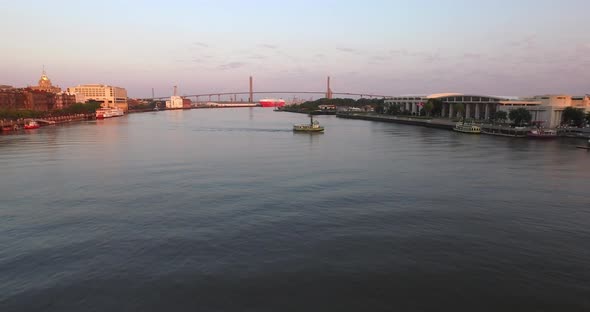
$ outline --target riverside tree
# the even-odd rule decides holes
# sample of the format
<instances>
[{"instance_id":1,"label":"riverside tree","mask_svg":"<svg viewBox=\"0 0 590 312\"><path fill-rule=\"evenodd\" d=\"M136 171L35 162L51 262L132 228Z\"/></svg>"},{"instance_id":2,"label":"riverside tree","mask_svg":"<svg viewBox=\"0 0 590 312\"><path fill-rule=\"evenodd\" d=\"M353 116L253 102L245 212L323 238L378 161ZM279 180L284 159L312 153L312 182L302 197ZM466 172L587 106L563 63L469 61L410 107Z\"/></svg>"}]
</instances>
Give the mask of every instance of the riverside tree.
<instances>
[{"instance_id":1,"label":"riverside tree","mask_svg":"<svg viewBox=\"0 0 590 312\"><path fill-rule=\"evenodd\" d=\"M525 123L530 123L532 119L532 117L531 112L524 108L516 108L518 109L511 110L508 116L513 122L516 125L522 126Z\"/></svg>"},{"instance_id":2,"label":"riverside tree","mask_svg":"<svg viewBox=\"0 0 590 312\"><path fill-rule=\"evenodd\" d=\"M572 125L578 127L583 126L585 117L584 112L582 109L580 109L572 107L566 107L563 112L562 115L562 124L568 125Z\"/></svg>"},{"instance_id":3,"label":"riverside tree","mask_svg":"<svg viewBox=\"0 0 590 312\"><path fill-rule=\"evenodd\" d=\"M507 119L508 115L507 112L503 111L497 111L493 114L492 119L493 121L498 122L503 122Z\"/></svg>"},{"instance_id":4,"label":"riverside tree","mask_svg":"<svg viewBox=\"0 0 590 312\"><path fill-rule=\"evenodd\" d=\"M432 101L428 101L424 104L423 109L426 113L426 116L430 116L434 108L434 103Z\"/></svg>"},{"instance_id":5,"label":"riverside tree","mask_svg":"<svg viewBox=\"0 0 590 312\"><path fill-rule=\"evenodd\" d=\"M443 102L439 99L428 99L424 107L425 111L427 108L427 106L432 105L432 108L429 110L429 114L433 116L437 116L442 114L442 112Z\"/></svg>"}]
</instances>

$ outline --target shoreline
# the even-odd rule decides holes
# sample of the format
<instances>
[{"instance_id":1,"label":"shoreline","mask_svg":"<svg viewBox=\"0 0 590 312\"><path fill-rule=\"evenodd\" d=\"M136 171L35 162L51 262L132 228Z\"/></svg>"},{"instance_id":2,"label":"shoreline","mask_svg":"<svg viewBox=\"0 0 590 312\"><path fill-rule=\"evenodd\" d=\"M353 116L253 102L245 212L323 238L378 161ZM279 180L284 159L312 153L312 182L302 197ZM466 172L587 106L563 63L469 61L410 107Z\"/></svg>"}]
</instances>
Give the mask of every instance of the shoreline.
<instances>
[{"instance_id":1,"label":"shoreline","mask_svg":"<svg viewBox=\"0 0 590 312\"><path fill-rule=\"evenodd\" d=\"M49 117L41 118L20 118L16 120L0 120L0 133L7 134L16 132L22 130L27 130L23 128L26 120L34 120L39 123L41 128L48 126L56 125L95 119L95 114L72 114L74 115L58 116Z\"/></svg>"},{"instance_id":2,"label":"shoreline","mask_svg":"<svg viewBox=\"0 0 590 312\"><path fill-rule=\"evenodd\" d=\"M448 120L432 119L418 119L406 117L387 116L385 115L349 113L339 113L335 115L339 118L361 120L393 123L427 127L452 131L455 126L456 122ZM566 129L559 131L559 128L557 138L569 138L582 139L586 140L590 139L590 131L585 132L582 130L574 131L571 129ZM480 134L509 138L527 138L527 137L497 133L487 133L483 132Z\"/></svg>"},{"instance_id":3,"label":"shoreline","mask_svg":"<svg viewBox=\"0 0 590 312\"><path fill-rule=\"evenodd\" d=\"M430 128L434 128L446 130L452 130L455 126L456 123L452 121L448 121L433 119L418 119L405 117L385 116L370 114L361 114L351 113L353 114L345 113L339 113L335 115L339 118L350 119L363 120L394 123L427 127Z\"/></svg>"}]
</instances>

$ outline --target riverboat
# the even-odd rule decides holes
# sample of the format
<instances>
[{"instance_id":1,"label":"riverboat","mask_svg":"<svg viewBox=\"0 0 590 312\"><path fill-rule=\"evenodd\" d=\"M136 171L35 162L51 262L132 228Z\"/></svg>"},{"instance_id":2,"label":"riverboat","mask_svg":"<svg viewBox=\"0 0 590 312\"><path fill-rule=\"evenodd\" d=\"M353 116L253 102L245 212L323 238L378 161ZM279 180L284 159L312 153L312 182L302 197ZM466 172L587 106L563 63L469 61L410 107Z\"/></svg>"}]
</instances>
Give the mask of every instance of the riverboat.
<instances>
[{"instance_id":1,"label":"riverboat","mask_svg":"<svg viewBox=\"0 0 590 312\"><path fill-rule=\"evenodd\" d=\"M527 135L529 138L542 139L553 139L558 137L557 132L556 130L550 129L536 128L538 129L533 129L528 132Z\"/></svg>"},{"instance_id":2,"label":"riverboat","mask_svg":"<svg viewBox=\"0 0 590 312\"><path fill-rule=\"evenodd\" d=\"M482 134L498 136L518 138L527 138L527 133L530 129L523 127L516 127L514 128L505 126L483 125L481 128L481 132Z\"/></svg>"},{"instance_id":3,"label":"riverboat","mask_svg":"<svg viewBox=\"0 0 590 312\"><path fill-rule=\"evenodd\" d=\"M96 110L96 119L103 119L107 118L123 116L124 115L124 111L119 108L101 108Z\"/></svg>"},{"instance_id":4,"label":"riverboat","mask_svg":"<svg viewBox=\"0 0 590 312\"><path fill-rule=\"evenodd\" d=\"M263 107L281 107L285 106L285 100L281 99L261 99L259 102L260 106Z\"/></svg>"},{"instance_id":5,"label":"riverboat","mask_svg":"<svg viewBox=\"0 0 590 312\"><path fill-rule=\"evenodd\" d=\"M318 121L314 121L313 119L313 115L310 114L310 123L308 124L302 124L294 125L293 127L293 131L296 132L322 132L324 131L324 127L320 125Z\"/></svg>"},{"instance_id":6,"label":"riverboat","mask_svg":"<svg viewBox=\"0 0 590 312\"><path fill-rule=\"evenodd\" d=\"M461 121L457 123L453 129L455 131L463 133L474 134L480 134L481 132L481 127L470 122Z\"/></svg>"}]
</instances>

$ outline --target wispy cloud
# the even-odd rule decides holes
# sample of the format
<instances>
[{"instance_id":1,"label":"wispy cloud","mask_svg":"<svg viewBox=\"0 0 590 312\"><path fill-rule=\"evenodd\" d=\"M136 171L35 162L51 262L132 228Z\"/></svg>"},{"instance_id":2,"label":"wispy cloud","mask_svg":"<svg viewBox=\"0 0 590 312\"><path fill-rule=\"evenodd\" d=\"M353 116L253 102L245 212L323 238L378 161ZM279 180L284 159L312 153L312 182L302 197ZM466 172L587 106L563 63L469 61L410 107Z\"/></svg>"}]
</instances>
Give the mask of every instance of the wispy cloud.
<instances>
[{"instance_id":1,"label":"wispy cloud","mask_svg":"<svg viewBox=\"0 0 590 312\"><path fill-rule=\"evenodd\" d=\"M256 54L257 55L252 55L248 57L248 59L261 60L269 59L268 58L268 56L267 56Z\"/></svg>"},{"instance_id":2,"label":"wispy cloud","mask_svg":"<svg viewBox=\"0 0 590 312\"><path fill-rule=\"evenodd\" d=\"M355 49L346 47L338 47L335 49L342 52L351 53L356 53L359 52Z\"/></svg>"},{"instance_id":3,"label":"wispy cloud","mask_svg":"<svg viewBox=\"0 0 590 312\"><path fill-rule=\"evenodd\" d=\"M209 45L205 43L201 42L193 42L194 47L195 46L202 47L209 47Z\"/></svg>"},{"instance_id":4,"label":"wispy cloud","mask_svg":"<svg viewBox=\"0 0 590 312\"><path fill-rule=\"evenodd\" d=\"M401 49L397 50L389 50L389 56L407 57L422 58L426 62L433 62L443 60L439 52L416 51L409 51L405 49ZM386 60L388 56L381 56L381 60ZM375 60L379 60L380 56L376 56Z\"/></svg>"},{"instance_id":5,"label":"wispy cloud","mask_svg":"<svg viewBox=\"0 0 590 312\"><path fill-rule=\"evenodd\" d=\"M372 61L379 62L388 61L392 59L392 56L390 55L373 55L375 56L371 56L370 59Z\"/></svg>"},{"instance_id":6,"label":"wispy cloud","mask_svg":"<svg viewBox=\"0 0 590 312\"><path fill-rule=\"evenodd\" d=\"M527 35L518 40L514 40L509 42L508 43L509 46L515 48L532 49L536 47L537 45L537 37L539 37L535 34L530 34L532 35Z\"/></svg>"},{"instance_id":7,"label":"wispy cloud","mask_svg":"<svg viewBox=\"0 0 590 312\"><path fill-rule=\"evenodd\" d=\"M259 47L260 47L268 49L277 49L278 47L278 46L271 44L260 44Z\"/></svg>"},{"instance_id":8,"label":"wispy cloud","mask_svg":"<svg viewBox=\"0 0 590 312\"><path fill-rule=\"evenodd\" d=\"M408 53L406 49L398 49L396 50L390 50L389 53L390 55L397 56L404 56L408 55Z\"/></svg>"},{"instance_id":9,"label":"wispy cloud","mask_svg":"<svg viewBox=\"0 0 590 312\"><path fill-rule=\"evenodd\" d=\"M246 63L242 62L228 62L230 63L223 64L218 66L217 68L220 70L226 70L237 69L242 67L246 65Z\"/></svg>"}]
</instances>

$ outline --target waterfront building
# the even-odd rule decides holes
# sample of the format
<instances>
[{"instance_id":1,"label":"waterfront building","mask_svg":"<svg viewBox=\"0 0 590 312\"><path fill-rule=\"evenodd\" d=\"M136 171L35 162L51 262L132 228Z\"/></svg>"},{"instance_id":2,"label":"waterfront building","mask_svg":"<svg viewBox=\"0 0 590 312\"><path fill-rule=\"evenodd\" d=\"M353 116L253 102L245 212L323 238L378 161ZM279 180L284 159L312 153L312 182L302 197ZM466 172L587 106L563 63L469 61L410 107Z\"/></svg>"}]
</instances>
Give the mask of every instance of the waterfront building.
<instances>
[{"instance_id":1,"label":"waterfront building","mask_svg":"<svg viewBox=\"0 0 590 312\"><path fill-rule=\"evenodd\" d=\"M562 116L563 112L566 107L572 107L584 110L586 112L590 111L590 96L552 95L541 95L528 98L517 99L512 101L502 101L497 109L508 112L513 109L522 107L530 111L533 117L533 121L546 127L553 128L559 126L562 121Z\"/></svg>"},{"instance_id":2,"label":"waterfront building","mask_svg":"<svg viewBox=\"0 0 590 312\"><path fill-rule=\"evenodd\" d=\"M183 98L180 96L171 96L170 100L166 101L166 108L169 109L190 109L192 104L190 99Z\"/></svg>"},{"instance_id":3,"label":"waterfront building","mask_svg":"<svg viewBox=\"0 0 590 312\"><path fill-rule=\"evenodd\" d=\"M0 109L19 110L24 110L47 111L56 109L56 94L50 92L39 90L35 90L31 88L13 88L11 89L4 89L0 90Z\"/></svg>"},{"instance_id":4,"label":"waterfront building","mask_svg":"<svg viewBox=\"0 0 590 312\"><path fill-rule=\"evenodd\" d=\"M182 109L183 105L182 97L178 96L171 96L170 100L166 101L166 108L169 109Z\"/></svg>"},{"instance_id":5,"label":"waterfront building","mask_svg":"<svg viewBox=\"0 0 590 312\"><path fill-rule=\"evenodd\" d=\"M7 109L11 110L24 109L24 93L22 89L18 89L10 87L11 88L0 88L0 109Z\"/></svg>"},{"instance_id":6,"label":"waterfront building","mask_svg":"<svg viewBox=\"0 0 590 312\"><path fill-rule=\"evenodd\" d=\"M397 106L400 110L413 115L418 115L426 102L431 101L437 101L441 107L441 117L450 119L463 117L470 118L477 120L486 120L491 118L496 111L504 111L508 112L513 109L524 108L530 111L533 116L533 120L541 123L546 127L556 127L560 125L563 111L566 107L575 107L586 111L590 111L590 99L589 95L583 96L559 95L547 95L519 98L515 98L481 95L468 95L457 93L440 93L429 95L409 95L389 98L385 100L385 106Z\"/></svg>"},{"instance_id":7,"label":"waterfront building","mask_svg":"<svg viewBox=\"0 0 590 312\"><path fill-rule=\"evenodd\" d=\"M336 109L336 105L320 105L319 104L318 109L323 110L334 110Z\"/></svg>"},{"instance_id":8,"label":"waterfront building","mask_svg":"<svg viewBox=\"0 0 590 312\"><path fill-rule=\"evenodd\" d=\"M56 97L54 93L48 91L38 90L28 88L24 90L25 100L24 109L38 111L47 111L55 109Z\"/></svg>"},{"instance_id":9,"label":"waterfront building","mask_svg":"<svg viewBox=\"0 0 590 312\"><path fill-rule=\"evenodd\" d=\"M70 94L66 92L62 92L55 94L55 109L63 109L68 107L76 103L76 96L72 94Z\"/></svg>"},{"instance_id":10,"label":"waterfront building","mask_svg":"<svg viewBox=\"0 0 590 312\"><path fill-rule=\"evenodd\" d=\"M59 93L61 92L61 88L57 86L53 86L51 81L47 75L46 74L45 70L43 70L42 74L38 82L38 85L29 87L30 89L38 91L43 91L51 93Z\"/></svg>"},{"instance_id":11,"label":"waterfront building","mask_svg":"<svg viewBox=\"0 0 590 312\"><path fill-rule=\"evenodd\" d=\"M76 98L76 102L80 102L83 103L89 101L95 101L102 102L102 107L106 108L110 107L119 108L126 112L128 111L127 94L126 89L120 87L98 84L87 84L83 85L79 85L75 87L71 87L67 89L68 93L74 94Z\"/></svg>"}]
</instances>

